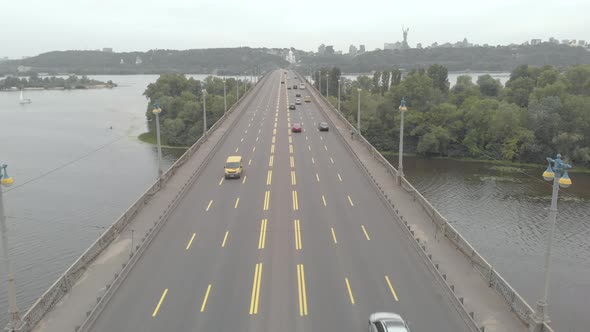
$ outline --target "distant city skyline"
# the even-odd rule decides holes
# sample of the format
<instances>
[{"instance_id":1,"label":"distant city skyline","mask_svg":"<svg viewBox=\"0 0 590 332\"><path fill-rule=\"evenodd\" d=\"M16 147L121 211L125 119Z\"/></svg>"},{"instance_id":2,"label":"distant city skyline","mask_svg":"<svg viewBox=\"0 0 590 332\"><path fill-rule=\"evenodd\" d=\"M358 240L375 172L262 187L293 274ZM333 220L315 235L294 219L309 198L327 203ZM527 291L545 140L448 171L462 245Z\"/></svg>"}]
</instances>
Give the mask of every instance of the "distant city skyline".
<instances>
[{"instance_id":1,"label":"distant city skyline","mask_svg":"<svg viewBox=\"0 0 590 332\"><path fill-rule=\"evenodd\" d=\"M386 42L402 41L402 24L409 28L408 44L413 47L420 42L424 47L435 42L440 44L468 39L473 44L505 45L535 39L575 39L590 40L586 13L590 12L590 2L585 0L563 0L559 2L546 0L497 0L493 2L476 2L464 0L401 3L382 0L368 0L357 6L343 6L338 0L326 1L298 0L296 11L292 2L279 2L268 0L256 0L249 2L230 0L220 2L213 0L192 1L188 0L169 0L159 3L131 0L124 1L110 0L77 2L62 0L32 0L27 3L26 18L14 14L23 10L22 3L11 1L3 4L0 19L4 27L18 27L18 33L4 34L0 47L0 57L18 58L52 51L112 48L116 52L145 51L152 49L181 49L236 47L240 46L278 48L294 47L305 51L316 51L319 44L333 45L335 50L347 53L350 45L366 45L366 51L382 48Z\"/></svg>"}]
</instances>

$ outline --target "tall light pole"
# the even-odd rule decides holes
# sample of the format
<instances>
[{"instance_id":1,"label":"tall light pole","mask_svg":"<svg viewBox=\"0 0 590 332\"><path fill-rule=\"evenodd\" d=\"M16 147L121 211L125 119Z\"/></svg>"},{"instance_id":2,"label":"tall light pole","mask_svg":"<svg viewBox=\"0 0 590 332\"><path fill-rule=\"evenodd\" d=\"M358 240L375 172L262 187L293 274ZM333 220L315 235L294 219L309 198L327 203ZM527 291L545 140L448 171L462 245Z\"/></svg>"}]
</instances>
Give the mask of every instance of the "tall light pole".
<instances>
[{"instance_id":1,"label":"tall light pole","mask_svg":"<svg viewBox=\"0 0 590 332\"><path fill-rule=\"evenodd\" d=\"M401 116L400 124L400 128L399 151L399 155L398 168L397 181L400 186L402 181L401 181L404 176L403 169L403 148L404 118L404 114L407 110L405 98L402 98L400 104L399 108Z\"/></svg>"},{"instance_id":2,"label":"tall light pole","mask_svg":"<svg viewBox=\"0 0 590 332\"><path fill-rule=\"evenodd\" d=\"M361 133L361 129L360 125L361 121L360 119L361 111L360 104L361 104L360 100L361 96L361 89L359 88L357 89L358 93L358 102L357 119L357 131L360 137Z\"/></svg>"},{"instance_id":3,"label":"tall light pole","mask_svg":"<svg viewBox=\"0 0 590 332\"><path fill-rule=\"evenodd\" d=\"M224 76L223 80L223 84L224 100L224 115L227 111L227 103L226 86L226 81Z\"/></svg>"},{"instance_id":4,"label":"tall light pole","mask_svg":"<svg viewBox=\"0 0 590 332\"><path fill-rule=\"evenodd\" d=\"M157 144L158 166L158 178L160 182L162 179L163 172L162 167L162 157L161 146L160 131L159 114L160 114L162 110L161 111L160 105L158 101L157 100L154 104L154 108L152 112L156 117L156 126Z\"/></svg>"},{"instance_id":5,"label":"tall light pole","mask_svg":"<svg viewBox=\"0 0 590 332\"><path fill-rule=\"evenodd\" d=\"M559 187L566 188L570 186L572 182L567 173L567 169L571 168L572 166L566 163L561 159L561 155L557 154L556 159L546 158L549 164L547 169L543 174L543 178L548 181L553 181L552 192L552 196L549 216L550 230L547 241L547 247L545 255L544 274L544 291L543 296L537 303L536 319L539 325L550 322L548 312L548 296L549 291L551 254L556 224L557 210L557 204L559 191Z\"/></svg>"},{"instance_id":6,"label":"tall light pole","mask_svg":"<svg viewBox=\"0 0 590 332\"><path fill-rule=\"evenodd\" d=\"M3 259L5 266L5 270L7 274L9 310L9 322L7 328L8 331L12 331L20 327L20 315L16 300L16 285L11 262L9 258L8 249L6 219L4 214L2 186L8 187L14 183L14 179L8 175L6 169L8 165L4 164L0 166L0 229L2 245Z\"/></svg>"},{"instance_id":7,"label":"tall light pole","mask_svg":"<svg viewBox=\"0 0 590 332\"><path fill-rule=\"evenodd\" d=\"M327 79L326 86L327 92L326 97L329 98L329 73L330 72L326 73L326 81Z\"/></svg>"},{"instance_id":8,"label":"tall light pole","mask_svg":"<svg viewBox=\"0 0 590 332\"><path fill-rule=\"evenodd\" d=\"M203 102L203 135L204 137L207 133L207 127L206 108L206 99L207 93L206 89L204 89L202 90Z\"/></svg>"},{"instance_id":9,"label":"tall light pole","mask_svg":"<svg viewBox=\"0 0 590 332\"><path fill-rule=\"evenodd\" d=\"M319 85L320 95L323 95L321 89L322 88L321 81L321 75L322 77L321 73L321 69L319 73L318 72L319 81Z\"/></svg>"},{"instance_id":10,"label":"tall light pole","mask_svg":"<svg viewBox=\"0 0 590 332\"><path fill-rule=\"evenodd\" d=\"M341 78L339 78L338 81L338 111L341 112L340 104L341 90Z\"/></svg>"}]
</instances>

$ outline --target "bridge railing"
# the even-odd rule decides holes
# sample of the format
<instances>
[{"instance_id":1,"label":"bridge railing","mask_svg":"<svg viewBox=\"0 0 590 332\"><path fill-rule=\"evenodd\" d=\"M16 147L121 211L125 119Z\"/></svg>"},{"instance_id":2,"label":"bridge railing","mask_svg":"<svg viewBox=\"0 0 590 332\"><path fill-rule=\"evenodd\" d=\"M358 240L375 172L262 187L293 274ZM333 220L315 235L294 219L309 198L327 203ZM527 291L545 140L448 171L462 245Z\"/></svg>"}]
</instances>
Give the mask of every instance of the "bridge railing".
<instances>
[{"instance_id":1,"label":"bridge railing","mask_svg":"<svg viewBox=\"0 0 590 332\"><path fill-rule=\"evenodd\" d=\"M523 323L529 326L536 324L533 318L536 312L493 267L473 247L440 213L406 178L402 178L401 181L403 189L410 194L422 207L429 216L439 232L439 231L452 242L455 247L464 254L478 271L487 283L504 301ZM318 96L319 92L311 83L307 85L312 87L315 94L315 99L319 100L335 114L340 118L345 125L347 130L355 135L354 139L362 144L365 148L371 152L372 156L384 166L389 174L397 178L398 171L366 138L358 134L356 127L352 125L344 115L340 112L325 98L321 94ZM553 332L553 329L547 324L543 324L542 331ZM301 80L306 80L301 75L300 75ZM350 150L354 155L354 150Z\"/></svg>"},{"instance_id":2,"label":"bridge railing","mask_svg":"<svg viewBox=\"0 0 590 332\"><path fill-rule=\"evenodd\" d=\"M197 140L180 158L164 172L161 180L157 180L112 224L107 229L41 296L34 303L21 318L20 324L16 330L21 332L30 331L70 290L86 270L89 264L93 262L104 249L117 237L133 218L165 184L176 172L199 148L207 139L209 133L217 129L230 114L243 103L244 99L248 97L248 93L257 85L253 85L228 109L229 110L212 125L202 137ZM263 82L262 78L259 82Z\"/></svg>"}]
</instances>

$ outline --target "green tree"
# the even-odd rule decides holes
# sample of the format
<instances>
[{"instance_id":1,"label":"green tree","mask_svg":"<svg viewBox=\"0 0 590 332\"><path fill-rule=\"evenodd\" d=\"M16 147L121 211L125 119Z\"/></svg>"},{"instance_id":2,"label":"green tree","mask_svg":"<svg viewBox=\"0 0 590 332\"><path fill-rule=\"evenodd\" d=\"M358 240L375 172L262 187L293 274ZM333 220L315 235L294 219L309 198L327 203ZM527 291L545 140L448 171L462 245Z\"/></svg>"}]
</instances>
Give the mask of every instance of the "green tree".
<instances>
[{"instance_id":1,"label":"green tree","mask_svg":"<svg viewBox=\"0 0 590 332\"><path fill-rule=\"evenodd\" d=\"M488 97L497 97L502 89L502 85L499 80L495 79L490 75L486 74L487 75L482 75L478 77L477 84L482 95Z\"/></svg>"},{"instance_id":2,"label":"green tree","mask_svg":"<svg viewBox=\"0 0 590 332\"><path fill-rule=\"evenodd\" d=\"M447 68L438 64L434 64L429 67L427 71L427 75L431 78L433 83L433 87L445 93L447 93L449 90L448 72Z\"/></svg>"}]
</instances>

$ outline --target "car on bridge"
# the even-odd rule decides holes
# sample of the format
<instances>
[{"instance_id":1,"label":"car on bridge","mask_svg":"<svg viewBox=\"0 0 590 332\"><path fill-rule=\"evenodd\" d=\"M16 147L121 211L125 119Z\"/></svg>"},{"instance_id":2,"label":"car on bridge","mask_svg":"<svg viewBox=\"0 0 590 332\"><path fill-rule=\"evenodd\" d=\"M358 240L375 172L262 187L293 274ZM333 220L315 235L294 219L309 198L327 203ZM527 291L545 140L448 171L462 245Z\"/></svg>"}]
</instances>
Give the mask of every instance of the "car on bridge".
<instances>
[{"instance_id":1,"label":"car on bridge","mask_svg":"<svg viewBox=\"0 0 590 332\"><path fill-rule=\"evenodd\" d=\"M402 318L401 316L395 313L379 312L370 315L369 320L369 325L368 332L410 332L409 328L407 324Z\"/></svg>"},{"instance_id":2,"label":"car on bridge","mask_svg":"<svg viewBox=\"0 0 590 332\"><path fill-rule=\"evenodd\" d=\"M301 105L301 99L297 98L295 102L296 105Z\"/></svg>"},{"instance_id":3,"label":"car on bridge","mask_svg":"<svg viewBox=\"0 0 590 332\"><path fill-rule=\"evenodd\" d=\"M311 102L311 98L308 94L306 97L305 95L304 101L307 103Z\"/></svg>"},{"instance_id":4,"label":"car on bridge","mask_svg":"<svg viewBox=\"0 0 590 332\"><path fill-rule=\"evenodd\" d=\"M289 89L289 90L293 88L289 85L288 87L287 85L287 89Z\"/></svg>"},{"instance_id":5,"label":"car on bridge","mask_svg":"<svg viewBox=\"0 0 590 332\"><path fill-rule=\"evenodd\" d=\"M329 131L329 127L327 122L319 122L318 126L318 130L321 131Z\"/></svg>"},{"instance_id":6,"label":"car on bridge","mask_svg":"<svg viewBox=\"0 0 590 332\"><path fill-rule=\"evenodd\" d=\"M295 110L296 109L296 105L293 103L292 102L289 106L289 110Z\"/></svg>"},{"instance_id":7,"label":"car on bridge","mask_svg":"<svg viewBox=\"0 0 590 332\"><path fill-rule=\"evenodd\" d=\"M305 84L303 83L301 83L299 87L299 89L305 89Z\"/></svg>"},{"instance_id":8,"label":"car on bridge","mask_svg":"<svg viewBox=\"0 0 590 332\"><path fill-rule=\"evenodd\" d=\"M294 123L292 126L291 131L294 132L300 132L298 133L302 132L302 126L298 123Z\"/></svg>"},{"instance_id":9,"label":"car on bridge","mask_svg":"<svg viewBox=\"0 0 590 332\"><path fill-rule=\"evenodd\" d=\"M296 93L295 97L296 96L297 97L301 97L301 93Z\"/></svg>"},{"instance_id":10,"label":"car on bridge","mask_svg":"<svg viewBox=\"0 0 590 332\"><path fill-rule=\"evenodd\" d=\"M229 156L226 161L224 168L225 177L226 179L233 178L240 178L243 171L242 158L241 156Z\"/></svg>"},{"instance_id":11,"label":"car on bridge","mask_svg":"<svg viewBox=\"0 0 590 332\"><path fill-rule=\"evenodd\" d=\"M293 84L293 89L298 89L298 85L296 83L294 86Z\"/></svg>"}]
</instances>

